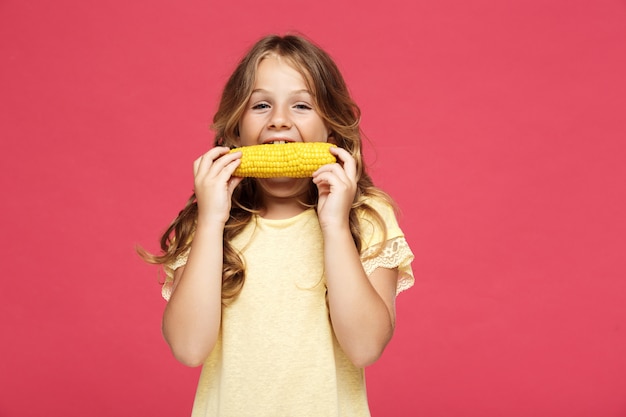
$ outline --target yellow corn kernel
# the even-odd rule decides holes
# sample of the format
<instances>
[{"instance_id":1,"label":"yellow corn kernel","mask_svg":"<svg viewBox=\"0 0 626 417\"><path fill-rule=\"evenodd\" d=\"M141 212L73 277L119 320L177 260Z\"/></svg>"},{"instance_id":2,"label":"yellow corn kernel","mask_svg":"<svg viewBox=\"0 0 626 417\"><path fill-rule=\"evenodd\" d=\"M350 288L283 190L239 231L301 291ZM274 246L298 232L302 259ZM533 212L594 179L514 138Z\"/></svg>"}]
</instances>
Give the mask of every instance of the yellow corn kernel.
<instances>
[{"instance_id":1,"label":"yellow corn kernel","mask_svg":"<svg viewBox=\"0 0 626 417\"><path fill-rule=\"evenodd\" d=\"M280 177L303 178L312 176L313 172L323 165L337 162L335 157L328 150L336 145L324 142L296 142L281 144L266 144L247 146L233 149L229 152L242 151L241 163L232 175L243 177L268 178Z\"/></svg>"}]
</instances>

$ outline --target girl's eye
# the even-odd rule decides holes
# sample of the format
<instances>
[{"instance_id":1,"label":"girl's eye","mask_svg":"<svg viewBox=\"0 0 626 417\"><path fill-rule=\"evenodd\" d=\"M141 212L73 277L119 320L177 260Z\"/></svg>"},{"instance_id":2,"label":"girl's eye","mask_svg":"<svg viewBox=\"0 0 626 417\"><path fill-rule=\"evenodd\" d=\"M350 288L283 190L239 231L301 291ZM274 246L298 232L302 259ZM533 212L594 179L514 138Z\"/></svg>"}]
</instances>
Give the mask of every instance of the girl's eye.
<instances>
[{"instance_id":1,"label":"girl's eye","mask_svg":"<svg viewBox=\"0 0 626 417\"><path fill-rule=\"evenodd\" d=\"M306 104L300 103L298 105L297 103L294 107L299 110L311 110L312 108L312 107Z\"/></svg>"},{"instance_id":2,"label":"girl's eye","mask_svg":"<svg viewBox=\"0 0 626 417\"><path fill-rule=\"evenodd\" d=\"M259 103L252 106L253 111L254 110L263 110L269 108L269 105L266 103Z\"/></svg>"}]
</instances>

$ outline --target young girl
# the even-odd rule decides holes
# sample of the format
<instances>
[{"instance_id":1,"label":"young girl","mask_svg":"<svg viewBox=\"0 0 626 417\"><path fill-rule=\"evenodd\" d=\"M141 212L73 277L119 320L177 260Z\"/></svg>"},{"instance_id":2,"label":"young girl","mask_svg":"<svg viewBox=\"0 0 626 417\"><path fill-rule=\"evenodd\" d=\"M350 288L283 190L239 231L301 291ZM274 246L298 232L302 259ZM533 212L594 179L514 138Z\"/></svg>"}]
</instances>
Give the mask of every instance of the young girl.
<instances>
[{"instance_id":1,"label":"young girl","mask_svg":"<svg viewBox=\"0 0 626 417\"><path fill-rule=\"evenodd\" d=\"M391 199L373 185L361 158L360 114L335 63L323 50L300 36L268 36L256 43L239 64L225 86L213 126L216 133L215 146L193 163L195 193L162 237L160 256L142 254L148 262L162 264L167 275L162 294L168 301L163 317L163 334L176 359L189 366L203 365L193 408L193 416L243 417L248 416L369 416L363 368L378 360L394 331L396 294L414 284L410 263L414 257L396 220ZM230 148L269 143L279 146L284 142L331 142L337 162L320 167L311 178L242 178L232 175L241 162L241 151L229 152Z\"/></svg>"}]
</instances>

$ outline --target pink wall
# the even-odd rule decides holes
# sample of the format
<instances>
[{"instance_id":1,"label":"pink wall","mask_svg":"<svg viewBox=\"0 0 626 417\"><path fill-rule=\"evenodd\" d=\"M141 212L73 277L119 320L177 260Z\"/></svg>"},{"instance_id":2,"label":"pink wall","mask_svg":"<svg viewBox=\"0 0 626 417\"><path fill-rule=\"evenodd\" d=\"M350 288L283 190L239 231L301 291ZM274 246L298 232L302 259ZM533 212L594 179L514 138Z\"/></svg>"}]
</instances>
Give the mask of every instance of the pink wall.
<instances>
[{"instance_id":1,"label":"pink wall","mask_svg":"<svg viewBox=\"0 0 626 417\"><path fill-rule=\"evenodd\" d=\"M188 416L198 371L175 363L159 333L162 307L155 269L142 263L132 251L136 243L156 250L156 238L192 191L191 161L208 147L212 137L207 128L221 87L239 55L260 35L295 29L307 34L335 56L363 110L363 127L371 142L365 153L375 179L397 199L404 213L401 221L416 255L416 286L398 299L398 332L382 359L368 371L373 416L469 417L586 416L626 416L626 286L624 205L626 116L626 2L615 0L514 0L505 2L470 0L365 2L203 1L4 1L0 3L0 170L3 282L0 309L0 417L69 416Z\"/></svg>"}]
</instances>

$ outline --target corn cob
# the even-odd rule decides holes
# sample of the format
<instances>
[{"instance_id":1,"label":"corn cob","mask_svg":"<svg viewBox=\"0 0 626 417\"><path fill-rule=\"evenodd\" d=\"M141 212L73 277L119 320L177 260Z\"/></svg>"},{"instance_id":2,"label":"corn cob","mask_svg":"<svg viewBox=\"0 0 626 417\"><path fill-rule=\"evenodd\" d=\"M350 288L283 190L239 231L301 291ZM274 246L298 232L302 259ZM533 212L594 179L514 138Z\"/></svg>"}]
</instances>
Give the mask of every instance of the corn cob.
<instances>
[{"instance_id":1,"label":"corn cob","mask_svg":"<svg viewBox=\"0 0 626 417\"><path fill-rule=\"evenodd\" d=\"M232 175L243 177L268 178L281 177L301 178L310 177L320 166L336 162L335 156L330 153L329 149L337 145L324 142L293 142L295 143L253 145L233 149L229 152L242 151L241 163Z\"/></svg>"}]
</instances>

